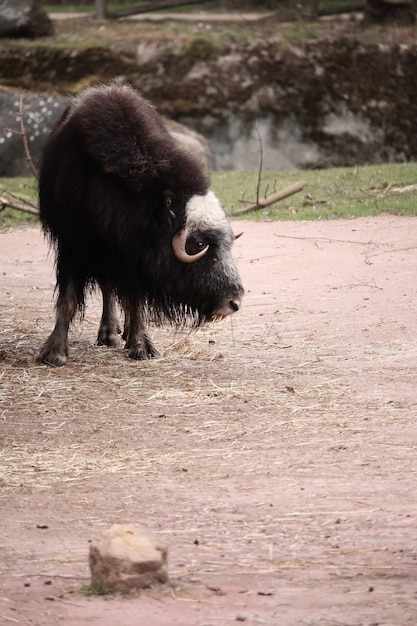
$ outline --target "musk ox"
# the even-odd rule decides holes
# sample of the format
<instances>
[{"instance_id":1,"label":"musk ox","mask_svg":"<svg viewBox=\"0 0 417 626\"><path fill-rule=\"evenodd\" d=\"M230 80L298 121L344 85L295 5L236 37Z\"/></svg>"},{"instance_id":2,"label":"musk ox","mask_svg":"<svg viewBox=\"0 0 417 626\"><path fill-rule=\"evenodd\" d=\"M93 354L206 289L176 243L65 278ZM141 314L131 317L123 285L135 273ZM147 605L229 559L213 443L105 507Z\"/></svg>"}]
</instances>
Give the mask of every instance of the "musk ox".
<instances>
[{"instance_id":1,"label":"musk ox","mask_svg":"<svg viewBox=\"0 0 417 626\"><path fill-rule=\"evenodd\" d=\"M40 351L38 361L54 366L64 365L68 356L68 329L77 311L84 315L86 291L99 286L102 292L103 306L97 341L99 345L118 346L121 332L118 317L118 304L125 312L123 336L130 358L145 359L160 356L145 327L150 319L159 322L165 319L178 326L190 322L195 325L234 313L240 308L243 289L231 252L235 237L217 198L208 187L208 178L201 161L179 146L166 129L159 114L130 87L112 84L86 89L73 99L47 140L40 169L39 190L40 215L43 228L56 252L56 324Z\"/></svg>"}]
</instances>

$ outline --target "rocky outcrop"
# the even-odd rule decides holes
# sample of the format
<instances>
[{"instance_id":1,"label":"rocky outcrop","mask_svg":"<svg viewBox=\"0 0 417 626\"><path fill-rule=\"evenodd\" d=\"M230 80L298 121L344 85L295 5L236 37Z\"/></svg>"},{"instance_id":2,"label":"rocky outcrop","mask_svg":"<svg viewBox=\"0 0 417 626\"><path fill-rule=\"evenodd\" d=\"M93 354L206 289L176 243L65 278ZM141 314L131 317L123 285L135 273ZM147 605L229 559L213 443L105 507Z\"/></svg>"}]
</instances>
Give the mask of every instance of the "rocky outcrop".
<instances>
[{"instance_id":1,"label":"rocky outcrop","mask_svg":"<svg viewBox=\"0 0 417 626\"><path fill-rule=\"evenodd\" d=\"M53 31L52 23L46 13L42 8L39 0L0 0L0 37L39 37L51 35Z\"/></svg>"},{"instance_id":2,"label":"rocky outcrop","mask_svg":"<svg viewBox=\"0 0 417 626\"><path fill-rule=\"evenodd\" d=\"M150 99L163 109L175 109L178 119L195 127L211 140L219 168L236 166L237 155L254 155L259 163L259 144L254 126L257 122L265 150L264 167L325 167L417 159L417 101L415 97L415 69L417 65L417 45L362 44L353 38L293 43L278 39L242 45L237 44L221 51L208 48L194 51L194 59L178 56L177 63L173 62L173 53L167 57L156 52L146 63L146 71L141 73L140 85ZM239 166L253 167L254 163L246 157Z\"/></svg>"},{"instance_id":3,"label":"rocky outcrop","mask_svg":"<svg viewBox=\"0 0 417 626\"><path fill-rule=\"evenodd\" d=\"M416 20L417 10L417 4L415 0L366 0L365 6L364 23L369 24L373 23L386 24L414 24Z\"/></svg>"},{"instance_id":4,"label":"rocky outcrop","mask_svg":"<svg viewBox=\"0 0 417 626\"><path fill-rule=\"evenodd\" d=\"M38 167L42 145L53 124L57 121L64 109L64 99L46 93L42 94L22 93L18 91L0 88L0 176L12 176L31 175L31 170L26 159L22 134L22 122L25 131L28 147L35 167Z\"/></svg>"},{"instance_id":5,"label":"rocky outcrop","mask_svg":"<svg viewBox=\"0 0 417 626\"><path fill-rule=\"evenodd\" d=\"M80 85L109 80L118 75L134 86L164 114L194 129L208 138L213 149L216 169L253 168L259 165L259 135L263 143L264 167L272 169L323 167L417 160L417 100L415 96L415 69L417 65L417 44L363 44L353 37L295 42L284 41L279 37L249 42L225 42L221 47L202 35L186 42L139 42L136 52L122 58L109 49L94 48L71 50L38 47L22 54L20 49L0 46L0 82L11 85L18 81L22 88L33 89L35 85L46 90L50 84L55 91L77 90Z\"/></svg>"},{"instance_id":6,"label":"rocky outcrop","mask_svg":"<svg viewBox=\"0 0 417 626\"><path fill-rule=\"evenodd\" d=\"M35 168L39 167L41 153L44 142L53 125L58 121L68 103L68 98L44 93L39 94L29 93L24 93L14 90L0 88L0 177L29 175L32 173L25 152L22 134L24 130L31 159ZM207 167L213 167L213 158L209 144L203 136L180 123L165 119L166 126L174 138L188 150L200 158Z\"/></svg>"}]
</instances>

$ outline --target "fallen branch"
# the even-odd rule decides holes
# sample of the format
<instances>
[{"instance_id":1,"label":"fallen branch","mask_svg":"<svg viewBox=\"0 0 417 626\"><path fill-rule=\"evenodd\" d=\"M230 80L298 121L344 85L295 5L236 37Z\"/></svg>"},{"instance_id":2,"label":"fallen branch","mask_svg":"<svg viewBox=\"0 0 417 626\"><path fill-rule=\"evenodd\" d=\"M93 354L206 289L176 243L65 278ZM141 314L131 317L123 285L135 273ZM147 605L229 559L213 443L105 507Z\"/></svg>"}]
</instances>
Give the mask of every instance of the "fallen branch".
<instances>
[{"instance_id":1,"label":"fallen branch","mask_svg":"<svg viewBox=\"0 0 417 626\"><path fill-rule=\"evenodd\" d=\"M178 0L157 0L152 2L148 2L146 5L130 7L131 8L116 11L109 13L106 17L114 18L128 17L137 14L144 13L173 8L195 4L200 4L202 0L190 0L186 1Z\"/></svg>"},{"instance_id":2,"label":"fallen branch","mask_svg":"<svg viewBox=\"0 0 417 626\"><path fill-rule=\"evenodd\" d=\"M15 203L17 202L10 202L7 198L0 196L0 212L7 208L10 208L19 211L24 212L35 215L39 215L38 209Z\"/></svg>"},{"instance_id":3,"label":"fallen branch","mask_svg":"<svg viewBox=\"0 0 417 626\"><path fill-rule=\"evenodd\" d=\"M299 192L303 189L306 184L306 181L299 181L290 186L270 195L263 199L259 200L256 202L243 209L236 211L231 214L232 217L237 216L244 215L254 211L260 210L267 207L292 195Z\"/></svg>"},{"instance_id":4,"label":"fallen branch","mask_svg":"<svg viewBox=\"0 0 417 626\"><path fill-rule=\"evenodd\" d=\"M34 215L40 215L37 206L28 198L22 195L13 193L9 191L2 185L0 185L0 192L3 192L4 195L0 196L0 212L7 208L11 208L19 211L28 213Z\"/></svg>"}]
</instances>

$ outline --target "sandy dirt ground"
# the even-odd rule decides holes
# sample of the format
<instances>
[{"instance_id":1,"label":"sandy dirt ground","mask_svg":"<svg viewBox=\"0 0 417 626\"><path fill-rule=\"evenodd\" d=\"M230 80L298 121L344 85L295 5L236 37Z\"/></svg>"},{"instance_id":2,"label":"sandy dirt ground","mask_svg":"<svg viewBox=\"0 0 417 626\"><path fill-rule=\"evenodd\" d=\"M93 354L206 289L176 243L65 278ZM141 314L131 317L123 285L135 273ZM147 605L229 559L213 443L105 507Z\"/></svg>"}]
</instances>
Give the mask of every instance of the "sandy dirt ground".
<instances>
[{"instance_id":1,"label":"sandy dirt ground","mask_svg":"<svg viewBox=\"0 0 417 626\"><path fill-rule=\"evenodd\" d=\"M414 218L384 217L309 223L235 223L235 231L245 230L234 251L247 292L242 310L230 319L193 332L154 328L153 336L164 358L143 363L129 360L123 350L94 346L99 317L98 298L90 300L84 324L76 323L71 334L71 356L66 367L54 369L35 364L35 354L53 326L53 262L36 228L0 232L0 625L45 626L115 626L226 626L234 622L280 626L415 626L417 618L417 498L416 494L417 394L417 222ZM128 597L89 596L88 541L115 523L138 523L167 542L170 585Z\"/></svg>"}]
</instances>

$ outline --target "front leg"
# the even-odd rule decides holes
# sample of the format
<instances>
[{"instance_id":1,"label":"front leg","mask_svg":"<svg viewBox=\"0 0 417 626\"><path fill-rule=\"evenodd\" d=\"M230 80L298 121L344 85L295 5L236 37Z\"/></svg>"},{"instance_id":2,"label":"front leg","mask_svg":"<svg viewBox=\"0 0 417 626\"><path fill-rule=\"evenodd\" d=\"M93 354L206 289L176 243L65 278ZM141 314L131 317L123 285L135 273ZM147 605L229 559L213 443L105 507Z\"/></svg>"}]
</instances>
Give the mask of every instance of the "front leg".
<instances>
[{"instance_id":1,"label":"front leg","mask_svg":"<svg viewBox=\"0 0 417 626\"><path fill-rule=\"evenodd\" d=\"M56 321L54 329L42 347L37 358L37 362L46 364L57 367L65 364L68 356L68 332L70 324L75 314L79 304L73 284L70 282L67 287L61 290L58 297L56 307Z\"/></svg>"},{"instance_id":2,"label":"front leg","mask_svg":"<svg viewBox=\"0 0 417 626\"><path fill-rule=\"evenodd\" d=\"M129 350L128 356L133 359L142 360L155 358L159 358L160 355L147 331L143 318L141 307L135 303L131 302L125 304L125 325L123 337L126 341L125 348Z\"/></svg>"},{"instance_id":3,"label":"front leg","mask_svg":"<svg viewBox=\"0 0 417 626\"><path fill-rule=\"evenodd\" d=\"M121 330L117 312L117 304L113 292L109 286L104 283L100 283L102 293L103 307L99 330L97 340L97 346L106 345L112 347L118 347L120 343L119 335L121 334Z\"/></svg>"}]
</instances>

